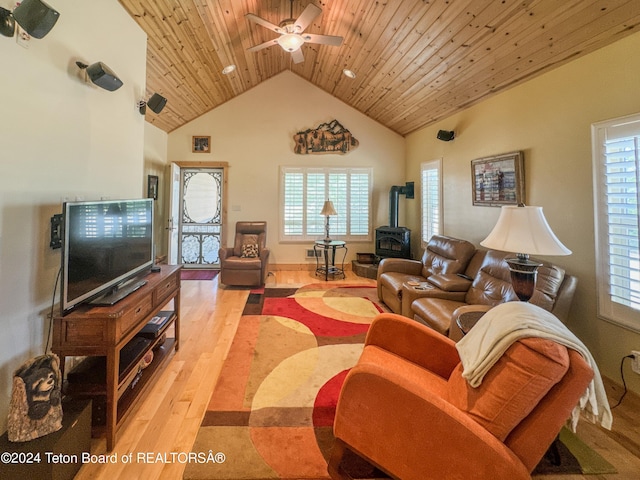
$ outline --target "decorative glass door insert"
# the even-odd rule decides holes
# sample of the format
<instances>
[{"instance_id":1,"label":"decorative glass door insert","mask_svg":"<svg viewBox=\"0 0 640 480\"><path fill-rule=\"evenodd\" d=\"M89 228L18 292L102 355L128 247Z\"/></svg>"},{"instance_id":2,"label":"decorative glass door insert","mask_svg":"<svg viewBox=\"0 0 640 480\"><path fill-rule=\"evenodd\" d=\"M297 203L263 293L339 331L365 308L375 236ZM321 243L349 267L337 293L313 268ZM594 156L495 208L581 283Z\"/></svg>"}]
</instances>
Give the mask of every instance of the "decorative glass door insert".
<instances>
[{"instance_id":1,"label":"decorative glass door insert","mask_svg":"<svg viewBox=\"0 0 640 480\"><path fill-rule=\"evenodd\" d=\"M221 242L222 221L223 169L195 169L183 168L182 173L180 235L180 261L186 268L193 267L219 267L219 250Z\"/></svg>"}]
</instances>

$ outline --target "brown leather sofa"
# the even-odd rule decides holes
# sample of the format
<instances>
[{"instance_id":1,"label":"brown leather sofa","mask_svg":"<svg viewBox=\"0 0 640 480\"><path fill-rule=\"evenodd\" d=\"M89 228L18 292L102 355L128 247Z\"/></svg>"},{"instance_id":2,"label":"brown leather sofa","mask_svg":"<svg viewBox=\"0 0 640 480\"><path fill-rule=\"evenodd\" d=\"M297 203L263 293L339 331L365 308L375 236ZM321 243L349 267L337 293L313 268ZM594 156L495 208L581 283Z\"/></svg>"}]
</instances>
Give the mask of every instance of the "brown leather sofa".
<instances>
[{"instance_id":1,"label":"brown leather sofa","mask_svg":"<svg viewBox=\"0 0 640 480\"><path fill-rule=\"evenodd\" d=\"M385 258L379 263L377 275L377 286L378 298L388 306L393 312L410 316L409 311L403 311L403 286L408 282L424 282L434 274L449 274L453 275L464 272L476 250L475 246L468 241L445 236L434 235L428 243L421 260L416 260L397 258Z\"/></svg>"},{"instance_id":2,"label":"brown leather sofa","mask_svg":"<svg viewBox=\"0 0 640 480\"><path fill-rule=\"evenodd\" d=\"M405 315L418 321L451 338L458 339L462 336L455 326L455 318L466 310L485 311L496 305L509 301L519 301L511 285L509 268L504 259L513 254L491 250L478 250L465 273L474 280L466 280L468 288L464 289L462 279L445 275L432 277L428 280L435 286L426 291L410 292L405 295L405 304L409 303L410 312ZM542 266L538 268L536 288L530 302L551 312L562 321L566 322L578 279L571 275L567 275L563 269L557 266L542 262Z\"/></svg>"},{"instance_id":3,"label":"brown leather sofa","mask_svg":"<svg viewBox=\"0 0 640 480\"><path fill-rule=\"evenodd\" d=\"M270 252L266 245L267 221L241 221L236 223L236 230L233 247L223 247L219 249L220 263L220 283L231 286L259 286L264 285L268 271L268 258Z\"/></svg>"}]
</instances>

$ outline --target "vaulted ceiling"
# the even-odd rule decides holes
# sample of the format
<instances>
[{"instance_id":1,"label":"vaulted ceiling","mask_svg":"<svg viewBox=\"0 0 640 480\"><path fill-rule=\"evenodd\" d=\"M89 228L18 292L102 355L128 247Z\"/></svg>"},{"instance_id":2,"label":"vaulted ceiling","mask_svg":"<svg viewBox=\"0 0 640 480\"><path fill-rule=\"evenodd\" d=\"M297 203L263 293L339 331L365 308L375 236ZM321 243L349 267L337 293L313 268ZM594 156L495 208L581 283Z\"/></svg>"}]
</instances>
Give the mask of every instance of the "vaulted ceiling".
<instances>
[{"instance_id":1,"label":"vaulted ceiling","mask_svg":"<svg viewBox=\"0 0 640 480\"><path fill-rule=\"evenodd\" d=\"M405 135L448 116L489 96L606 45L640 29L640 0L293 0L225 0L118 0L148 35L147 60L147 95L158 92L169 100L160 115L147 110L147 120L164 131L169 132L288 69L401 135ZM291 16L297 19L310 2L323 10L306 29L305 33L341 36L345 39L340 47L305 43L302 47L304 62L295 64L290 54L277 45L255 52L246 52L249 47L277 38L278 34L248 19L245 14L252 13L276 25ZM222 74L223 67L233 64L238 68L230 74ZM353 79L343 75L343 69L350 69L357 75Z\"/></svg>"}]
</instances>

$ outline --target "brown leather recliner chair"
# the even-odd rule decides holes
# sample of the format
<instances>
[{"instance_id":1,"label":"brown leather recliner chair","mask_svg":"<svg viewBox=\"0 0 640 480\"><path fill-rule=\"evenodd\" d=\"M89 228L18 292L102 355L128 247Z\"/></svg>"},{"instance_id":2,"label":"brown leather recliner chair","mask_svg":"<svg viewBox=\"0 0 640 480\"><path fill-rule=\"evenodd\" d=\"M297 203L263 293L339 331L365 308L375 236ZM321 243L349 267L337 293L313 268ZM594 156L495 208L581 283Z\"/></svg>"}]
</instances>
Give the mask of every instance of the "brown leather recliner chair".
<instances>
[{"instance_id":1,"label":"brown leather recliner chair","mask_svg":"<svg viewBox=\"0 0 640 480\"><path fill-rule=\"evenodd\" d=\"M231 286L259 286L264 285L268 272L268 259L270 251L266 246L267 222L263 221L238 221L236 225L236 231L233 247L222 247L219 252L220 260L220 283Z\"/></svg>"},{"instance_id":2,"label":"brown leather recliner chair","mask_svg":"<svg viewBox=\"0 0 640 480\"><path fill-rule=\"evenodd\" d=\"M383 302L395 313L402 313L403 284L410 281L415 282L424 282L433 274L452 274L463 273L476 250L475 246L468 241L440 235L434 235L429 241L420 261L416 260L397 258L384 258L378 266L377 281L378 298Z\"/></svg>"},{"instance_id":3,"label":"brown leather recliner chair","mask_svg":"<svg viewBox=\"0 0 640 480\"><path fill-rule=\"evenodd\" d=\"M512 344L488 372L478 388L471 388L462 374L463 369L455 344L452 340L408 318L393 314L380 314L373 322L366 339L363 354L344 382L337 407L334 425L335 443L328 469L332 479L350 479L342 462L347 450L355 453L393 477L405 480L466 479L523 480L527 479L572 412L595 374L580 353L545 338L523 338Z\"/></svg>"}]
</instances>

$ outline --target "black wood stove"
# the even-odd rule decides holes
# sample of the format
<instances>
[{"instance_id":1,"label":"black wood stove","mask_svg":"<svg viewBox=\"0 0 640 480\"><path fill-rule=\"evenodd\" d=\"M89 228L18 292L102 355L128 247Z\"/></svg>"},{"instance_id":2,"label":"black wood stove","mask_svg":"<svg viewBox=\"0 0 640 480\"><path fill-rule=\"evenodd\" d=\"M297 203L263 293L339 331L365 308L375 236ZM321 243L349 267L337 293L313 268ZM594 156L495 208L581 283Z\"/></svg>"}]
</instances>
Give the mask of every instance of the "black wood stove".
<instances>
[{"instance_id":1,"label":"black wood stove","mask_svg":"<svg viewBox=\"0 0 640 480\"><path fill-rule=\"evenodd\" d=\"M389 225L376 228L375 253L377 256L382 258L386 257L411 258L410 239L410 229L398 226L398 209L399 195L402 194L410 199L414 198L414 182L407 182L405 186L392 186L389 195Z\"/></svg>"}]
</instances>

